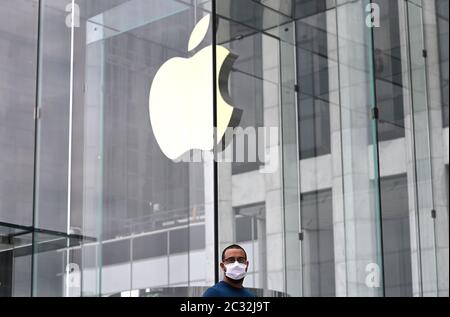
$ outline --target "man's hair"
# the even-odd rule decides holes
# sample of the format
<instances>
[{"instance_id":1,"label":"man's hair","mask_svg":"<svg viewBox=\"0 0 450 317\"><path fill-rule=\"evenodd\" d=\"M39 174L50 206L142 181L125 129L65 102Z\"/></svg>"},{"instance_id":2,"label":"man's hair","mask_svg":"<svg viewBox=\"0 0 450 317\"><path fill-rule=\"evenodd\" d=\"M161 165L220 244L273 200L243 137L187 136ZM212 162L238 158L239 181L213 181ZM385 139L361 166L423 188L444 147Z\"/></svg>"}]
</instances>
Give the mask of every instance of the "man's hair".
<instances>
[{"instance_id":1,"label":"man's hair","mask_svg":"<svg viewBox=\"0 0 450 317\"><path fill-rule=\"evenodd\" d=\"M247 254L245 250L241 246L236 244L233 244L229 246L224 249L222 253L222 261L225 260L225 254L227 250L232 249L239 249L243 251L245 255L245 259L247 259Z\"/></svg>"}]
</instances>

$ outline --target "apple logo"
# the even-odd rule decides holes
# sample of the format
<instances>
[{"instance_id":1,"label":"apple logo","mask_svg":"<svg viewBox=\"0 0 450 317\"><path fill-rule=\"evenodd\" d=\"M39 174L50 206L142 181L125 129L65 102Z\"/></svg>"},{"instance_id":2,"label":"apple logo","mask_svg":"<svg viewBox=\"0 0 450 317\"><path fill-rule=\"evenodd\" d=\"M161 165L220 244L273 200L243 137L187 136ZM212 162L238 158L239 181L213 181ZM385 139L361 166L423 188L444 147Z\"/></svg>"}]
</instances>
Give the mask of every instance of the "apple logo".
<instances>
[{"instance_id":1,"label":"apple logo","mask_svg":"<svg viewBox=\"0 0 450 317\"><path fill-rule=\"evenodd\" d=\"M173 160L177 159L187 151L195 149L211 151L220 143L228 127L235 127L239 124L243 111L231 106L231 99L228 92L228 81L232 66L237 57L224 47L216 45L217 77L216 75L217 93L217 144L214 144L213 107L213 46L211 45L202 49L189 58L176 57L169 60L162 65L156 74L150 89L149 102L149 112L151 124L156 140L165 156ZM192 52L198 47L205 37L208 31L210 23L210 14L199 21L192 32L189 40L188 51Z\"/></svg>"}]
</instances>

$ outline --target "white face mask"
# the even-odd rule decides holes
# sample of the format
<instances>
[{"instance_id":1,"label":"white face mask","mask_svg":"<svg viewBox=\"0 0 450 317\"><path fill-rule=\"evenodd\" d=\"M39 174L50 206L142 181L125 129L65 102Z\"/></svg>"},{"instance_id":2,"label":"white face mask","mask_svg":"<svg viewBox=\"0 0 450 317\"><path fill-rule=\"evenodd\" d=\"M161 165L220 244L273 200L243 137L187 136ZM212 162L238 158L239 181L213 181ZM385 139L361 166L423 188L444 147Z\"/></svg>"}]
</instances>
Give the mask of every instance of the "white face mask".
<instances>
[{"instance_id":1,"label":"white face mask","mask_svg":"<svg viewBox=\"0 0 450 317\"><path fill-rule=\"evenodd\" d=\"M239 280L243 279L246 275L246 264L242 264L237 261L233 263L225 265L226 271L225 270L225 275L229 278L235 280Z\"/></svg>"}]
</instances>

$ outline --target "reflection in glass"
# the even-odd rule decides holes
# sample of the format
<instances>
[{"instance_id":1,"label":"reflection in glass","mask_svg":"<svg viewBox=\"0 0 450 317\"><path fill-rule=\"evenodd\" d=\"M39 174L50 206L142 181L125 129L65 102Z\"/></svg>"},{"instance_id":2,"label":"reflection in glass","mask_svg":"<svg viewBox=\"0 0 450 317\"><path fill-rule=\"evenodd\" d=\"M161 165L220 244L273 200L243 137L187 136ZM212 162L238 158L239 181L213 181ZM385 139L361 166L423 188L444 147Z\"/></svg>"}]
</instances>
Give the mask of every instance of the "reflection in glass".
<instances>
[{"instance_id":1,"label":"reflection in glass","mask_svg":"<svg viewBox=\"0 0 450 317\"><path fill-rule=\"evenodd\" d=\"M195 52L189 52L189 40L195 25L211 12L213 1L171 0L77 0L73 9L71 0L19 0L0 3L0 280L0 296L198 296L220 276L218 265L223 247L236 242L246 249L250 266L245 286L264 296L395 296L448 295L448 153L448 69L448 1L332 0L216 0L217 21L210 24L198 50L217 42L237 56L228 78L222 78L221 94L227 88L233 105L244 112L232 144L245 152L242 161L212 163L212 156L201 162L174 162L165 156L155 138L149 115L149 92L162 65L174 57L191 58ZM192 82L194 97L212 96L214 74L205 71L204 87L187 74L176 74L166 90L184 100L180 93L182 75ZM366 28L366 13L369 4L379 5L382 23L378 29ZM271 128L277 135L263 137L259 128ZM251 160L255 153L248 152L250 141L256 141L256 162ZM80 23L69 25L73 11ZM204 62L211 67L215 56L211 54ZM165 106L183 107L183 102Z\"/></svg>"},{"instance_id":2,"label":"reflection in glass","mask_svg":"<svg viewBox=\"0 0 450 317\"><path fill-rule=\"evenodd\" d=\"M334 251L333 225L332 212L332 197L330 189L319 192L302 194L302 232L304 236L303 247L303 274L304 288L303 295L313 297L330 297L335 295L335 273L334 268L335 264Z\"/></svg>"},{"instance_id":3,"label":"reflection in glass","mask_svg":"<svg viewBox=\"0 0 450 317\"><path fill-rule=\"evenodd\" d=\"M35 130L33 117L35 108L36 92L37 29L38 7L36 1L30 0L22 1L1 1L0 6L0 141L0 222L5 222L28 226L32 225L34 153L34 136Z\"/></svg>"},{"instance_id":4,"label":"reflection in glass","mask_svg":"<svg viewBox=\"0 0 450 317\"><path fill-rule=\"evenodd\" d=\"M323 11L318 11L318 13L309 15L296 21L298 83L300 91L298 95L299 99L298 103L299 107L299 130L301 160L322 155L329 154L331 150L330 137L330 106L329 95L330 91L329 82L328 60L329 56L327 25L327 14Z\"/></svg>"},{"instance_id":5,"label":"reflection in glass","mask_svg":"<svg viewBox=\"0 0 450 317\"><path fill-rule=\"evenodd\" d=\"M440 73L440 77L441 87L440 87L442 98L443 123L444 127L449 127L449 40L448 42L449 34L449 1L443 0L436 0L436 9L437 21L438 35L439 55Z\"/></svg>"},{"instance_id":6,"label":"reflection in glass","mask_svg":"<svg viewBox=\"0 0 450 317\"><path fill-rule=\"evenodd\" d=\"M374 2L379 6L380 10L381 27L374 29L374 65L376 81L376 92L377 106L379 109L378 132L379 141L384 141L399 138L405 136L404 125L404 107L402 69L400 31L398 1L379 0Z\"/></svg>"},{"instance_id":7,"label":"reflection in glass","mask_svg":"<svg viewBox=\"0 0 450 317\"><path fill-rule=\"evenodd\" d=\"M408 206L408 192L406 176L402 175L381 179L382 208L383 234L383 241L390 242L385 244L383 252L384 260L386 297L409 297L413 295L412 284L411 250L410 235L410 224Z\"/></svg>"}]
</instances>

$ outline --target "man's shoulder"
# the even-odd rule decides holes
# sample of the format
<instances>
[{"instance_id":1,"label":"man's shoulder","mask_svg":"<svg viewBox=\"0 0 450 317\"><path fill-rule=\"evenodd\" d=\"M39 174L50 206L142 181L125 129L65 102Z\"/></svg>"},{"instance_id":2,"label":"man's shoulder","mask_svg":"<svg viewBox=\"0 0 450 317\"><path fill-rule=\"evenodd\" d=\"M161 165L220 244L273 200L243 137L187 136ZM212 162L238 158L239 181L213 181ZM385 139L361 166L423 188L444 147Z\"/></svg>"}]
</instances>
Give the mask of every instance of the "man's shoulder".
<instances>
[{"instance_id":1,"label":"man's shoulder","mask_svg":"<svg viewBox=\"0 0 450 317\"><path fill-rule=\"evenodd\" d=\"M227 297L231 296L242 297L256 297L256 294L255 294L250 290L246 288L241 288L234 291L227 287L226 283L222 281L209 288L204 292L203 297Z\"/></svg>"},{"instance_id":2,"label":"man's shoulder","mask_svg":"<svg viewBox=\"0 0 450 317\"><path fill-rule=\"evenodd\" d=\"M223 286L221 282L220 282L207 289L203 295L203 297L220 297L224 295L223 292Z\"/></svg>"},{"instance_id":3,"label":"man's shoulder","mask_svg":"<svg viewBox=\"0 0 450 317\"><path fill-rule=\"evenodd\" d=\"M246 295L246 297L256 297L256 294L250 290L246 288L243 288L243 291Z\"/></svg>"}]
</instances>

